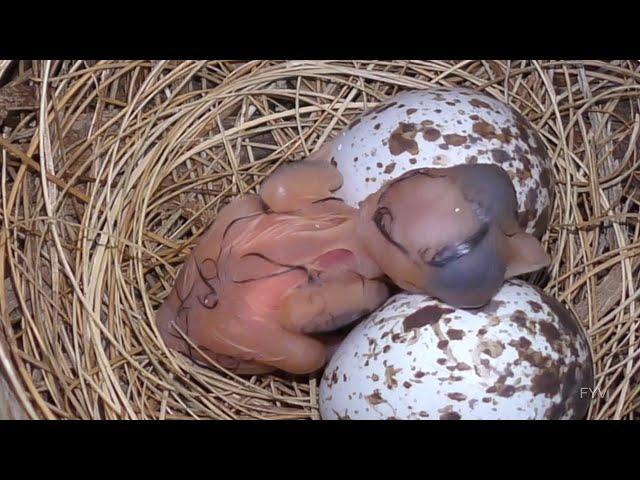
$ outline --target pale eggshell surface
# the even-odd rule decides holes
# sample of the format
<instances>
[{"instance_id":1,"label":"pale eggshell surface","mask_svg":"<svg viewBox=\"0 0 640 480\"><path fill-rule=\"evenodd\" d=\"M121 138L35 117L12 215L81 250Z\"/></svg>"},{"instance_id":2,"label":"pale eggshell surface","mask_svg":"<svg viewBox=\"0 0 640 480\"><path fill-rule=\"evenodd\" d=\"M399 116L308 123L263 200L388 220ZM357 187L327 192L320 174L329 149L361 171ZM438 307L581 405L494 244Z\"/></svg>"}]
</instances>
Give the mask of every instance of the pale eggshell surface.
<instances>
[{"instance_id":1,"label":"pale eggshell surface","mask_svg":"<svg viewBox=\"0 0 640 480\"><path fill-rule=\"evenodd\" d=\"M329 143L329 157L344 176L344 184L335 194L353 206L377 190L385 182L415 168L452 166L460 164L487 163L496 164L505 169L512 179L516 190L519 207L519 222L526 231L540 237L547 228L553 199L552 173L545 147L540 137L528 120L510 106L483 93L461 88L451 89L436 88L427 90L407 91L387 100L357 119Z\"/></svg>"},{"instance_id":2,"label":"pale eggshell surface","mask_svg":"<svg viewBox=\"0 0 640 480\"><path fill-rule=\"evenodd\" d=\"M588 388L593 388L593 368L589 344L582 327L558 301L520 280L509 280L486 308L472 311L458 310L424 295L399 293L352 330L327 365L320 385L320 412L323 419L577 419L586 416L590 400Z\"/></svg>"}]
</instances>

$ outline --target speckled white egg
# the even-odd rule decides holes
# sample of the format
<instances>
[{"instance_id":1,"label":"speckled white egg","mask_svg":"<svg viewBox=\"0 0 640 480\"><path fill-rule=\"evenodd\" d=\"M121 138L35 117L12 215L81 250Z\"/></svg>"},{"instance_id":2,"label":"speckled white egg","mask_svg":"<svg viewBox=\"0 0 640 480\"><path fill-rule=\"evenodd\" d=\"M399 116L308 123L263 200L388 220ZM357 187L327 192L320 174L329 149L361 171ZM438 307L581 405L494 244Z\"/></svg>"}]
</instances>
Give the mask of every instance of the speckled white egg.
<instances>
[{"instance_id":1,"label":"speckled white egg","mask_svg":"<svg viewBox=\"0 0 640 480\"><path fill-rule=\"evenodd\" d=\"M502 166L512 179L518 197L520 225L529 233L541 237L548 226L553 200L553 177L549 158L541 138L529 121L512 107L486 94L463 88L435 88L404 92L383 102L354 121L331 141L328 147L328 156L344 177L343 187L335 194L353 206L378 189L386 181L396 177L411 169L429 167L447 167L460 164L491 163Z\"/></svg>"},{"instance_id":2,"label":"speckled white egg","mask_svg":"<svg viewBox=\"0 0 640 480\"><path fill-rule=\"evenodd\" d=\"M521 280L509 280L486 308L472 311L456 309L424 295L399 293L351 331L327 365L320 385L320 412L323 419L577 419L586 416L594 384L592 360L588 341L582 326L558 301Z\"/></svg>"}]
</instances>

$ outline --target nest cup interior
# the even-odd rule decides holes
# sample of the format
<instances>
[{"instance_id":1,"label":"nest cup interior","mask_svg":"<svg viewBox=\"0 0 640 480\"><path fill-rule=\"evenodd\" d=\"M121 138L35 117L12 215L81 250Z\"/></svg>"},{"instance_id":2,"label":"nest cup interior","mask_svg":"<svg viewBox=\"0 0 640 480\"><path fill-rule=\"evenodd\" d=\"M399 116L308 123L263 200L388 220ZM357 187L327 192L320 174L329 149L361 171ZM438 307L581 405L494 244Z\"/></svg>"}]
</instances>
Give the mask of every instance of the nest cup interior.
<instances>
[{"instance_id":1,"label":"nest cup interior","mask_svg":"<svg viewBox=\"0 0 640 480\"><path fill-rule=\"evenodd\" d=\"M36 61L15 63L0 79L0 101L8 91L32 92L31 102L0 108L2 196L1 274L2 336L0 362L28 418L220 418L318 419L317 398L318 376L295 377L283 374L239 378L215 366L200 365L164 347L154 324L154 311L169 292L180 265L219 211L233 196L252 191L282 162L303 158L365 111L402 90L446 86L469 86L511 104L538 128L553 164L557 190L550 228L542 240L552 257L551 267L527 279L557 298L578 317L592 341L597 389L588 418L637 418L640 414L639 278L640 250L639 230L640 180L638 138L640 127L640 65L637 61L587 62L543 61L290 61L280 62Z\"/></svg>"}]
</instances>

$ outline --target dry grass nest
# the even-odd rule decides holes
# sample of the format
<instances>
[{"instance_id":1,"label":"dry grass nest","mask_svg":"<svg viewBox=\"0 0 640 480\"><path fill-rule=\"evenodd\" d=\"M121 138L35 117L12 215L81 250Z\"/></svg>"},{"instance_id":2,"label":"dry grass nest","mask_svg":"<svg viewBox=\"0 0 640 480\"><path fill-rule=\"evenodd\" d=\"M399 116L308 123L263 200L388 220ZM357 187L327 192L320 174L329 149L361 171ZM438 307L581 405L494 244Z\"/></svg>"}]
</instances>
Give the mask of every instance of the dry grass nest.
<instances>
[{"instance_id":1,"label":"dry grass nest","mask_svg":"<svg viewBox=\"0 0 640 480\"><path fill-rule=\"evenodd\" d=\"M442 86L469 86L507 102L531 120L546 142L557 182L552 226L543 239L554 260L547 273L531 279L569 307L587 328L593 347L598 387L607 394L595 399L588 417L596 419L631 419L640 417L640 275L640 178L638 140L640 125L640 64L636 61L468 61L169 61L38 61L0 62L1 189L0 286L2 337L0 359L6 378L28 418L182 419L199 418L317 419L318 377L275 375L240 378L218 368L199 365L163 346L153 323L154 311L168 293L183 259L213 221L218 210L234 196L252 191L283 161L301 159L339 131L358 115L401 90Z\"/></svg>"}]
</instances>

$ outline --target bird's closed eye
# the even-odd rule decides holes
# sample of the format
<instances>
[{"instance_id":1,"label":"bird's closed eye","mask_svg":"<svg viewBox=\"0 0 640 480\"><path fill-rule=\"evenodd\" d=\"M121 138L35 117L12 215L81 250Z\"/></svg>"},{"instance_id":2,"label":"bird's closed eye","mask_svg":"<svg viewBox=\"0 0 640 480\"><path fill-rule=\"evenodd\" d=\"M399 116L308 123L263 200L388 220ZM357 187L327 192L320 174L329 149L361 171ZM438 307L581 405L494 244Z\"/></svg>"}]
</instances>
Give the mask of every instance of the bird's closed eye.
<instances>
[{"instance_id":1,"label":"bird's closed eye","mask_svg":"<svg viewBox=\"0 0 640 480\"><path fill-rule=\"evenodd\" d=\"M393 221L393 216L390 210L386 207L379 207L374 214L372 220L384 238L402 252L408 255L408 251L405 247L394 240L391 234L391 229Z\"/></svg>"},{"instance_id":2,"label":"bird's closed eye","mask_svg":"<svg viewBox=\"0 0 640 480\"><path fill-rule=\"evenodd\" d=\"M390 236L391 225L393 220L393 217L390 211L387 207L379 207L375 212L373 218L374 223L380 232L386 237Z\"/></svg>"},{"instance_id":3,"label":"bird's closed eye","mask_svg":"<svg viewBox=\"0 0 640 480\"><path fill-rule=\"evenodd\" d=\"M452 262L468 254L480 244L487 236L489 229L489 223L484 223L478 231L462 243L445 246L435 253L431 259L426 262L429 266L441 268Z\"/></svg>"}]
</instances>

